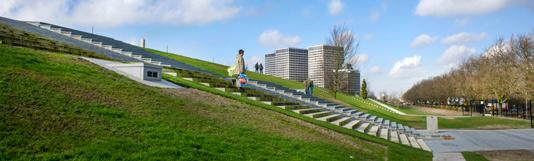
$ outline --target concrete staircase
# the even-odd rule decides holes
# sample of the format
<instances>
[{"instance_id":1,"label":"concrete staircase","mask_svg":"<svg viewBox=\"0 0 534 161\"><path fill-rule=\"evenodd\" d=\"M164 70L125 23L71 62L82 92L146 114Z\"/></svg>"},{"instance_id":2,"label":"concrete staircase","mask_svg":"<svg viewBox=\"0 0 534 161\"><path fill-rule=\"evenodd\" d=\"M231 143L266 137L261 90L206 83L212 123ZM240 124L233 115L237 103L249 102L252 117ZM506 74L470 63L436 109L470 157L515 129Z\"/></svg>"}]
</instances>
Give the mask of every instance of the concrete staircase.
<instances>
[{"instance_id":1,"label":"concrete staircase","mask_svg":"<svg viewBox=\"0 0 534 161\"><path fill-rule=\"evenodd\" d=\"M258 81L249 81L249 85L257 89L268 92L290 101L299 103L310 108L311 112L303 114L325 122L329 122L336 125L363 133L397 143L399 143L423 150L430 151L430 150L423 140L418 137L417 131L413 128L360 111L353 107L347 107L319 98L305 95L303 92L292 89L268 82ZM301 109L293 112L301 113L306 111L306 109Z\"/></svg>"},{"instance_id":2,"label":"concrete staircase","mask_svg":"<svg viewBox=\"0 0 534 161\"><path fill-rule=\"evenodd\" d=\"M131 51L127 51L119 46L117 42L106 41L104 42L97 39L107 40L98 36L91 35L80 32L79 31L75 32L71 29L61 27L49 24L38 22L31 22L30 24L40 27L40 28L55 32L70 38L74 39L103 48L112 52L123 55L128 56L141 61L151 64L168 67L172 66L168 64L164 64L160 61L156 61L151 58L143 57L143 55L139 55Z\"/></svg>"},{"instance_id":3,"label":"concrete staircase","mask_svg":"<svg viewBox=\"0 0 534 161\"><path fill-rule=\"evenodd\" d=\"M232 84L229 79L221 78L214 78L208 75L201 75L190 72L182 71L175 75L189 81L195 82L199 84L217 89L221 91L227 92L256 101L271 105L300 114L307 117L313 118L317 120L328 122L335 125L394 142L425 150L430 151L422 139L419 139L415 129L372 115L366 113L352 107L347 107L318 98L304 95L304 93L291 89L283 87L273 83L256 81L249 81L248 86L240 90L236 89Z\"/></svg>"}]
</instances>

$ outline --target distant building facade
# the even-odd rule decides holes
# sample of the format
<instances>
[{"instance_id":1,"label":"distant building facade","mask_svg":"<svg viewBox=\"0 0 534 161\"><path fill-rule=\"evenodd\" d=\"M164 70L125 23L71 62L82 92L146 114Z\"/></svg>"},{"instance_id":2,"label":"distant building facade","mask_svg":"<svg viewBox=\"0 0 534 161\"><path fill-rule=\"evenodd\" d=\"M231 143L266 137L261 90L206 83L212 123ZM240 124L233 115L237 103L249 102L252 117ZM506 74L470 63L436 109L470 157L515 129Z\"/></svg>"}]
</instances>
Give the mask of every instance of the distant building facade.
<instances>
[{"instance_id":1,"label":"distant building facade","mask_svg":"<svg viewBox=\"0 0 534 161\"><path fill-rule=\"evenodd\" d=\"M353 69L352 65L348 64L347 63L343 69L338 72L340 72L341 80L342 80L340 88L342 92L353 95L359 95L360 93L360 74L359 70L357 70Z\"/></svg>"},{"instance_id":2,"label":"distant building facade","mask_svg":"<svg viewBox=\"0 0 534 161\"><path fill-rule=\"evenodd\" d=\"M308 79L314 81L315 86L326 88L333 81L332 76L333 78L333 72L335 68L335 64L336 54L343 54L343 47L339 47L326 45L318 45L309 47L308 52ZM343 59L339 61L344 61Z\"/></svg>"},{"instance_id":3,"label":"distant building facade","mask_svg":"<svg viewBox=\"0 0 534 161\"><path fill-rule=\"evenodd\" d=\"M275 50L275 53L267 54L265 56L265 74L274 76L289 80L302 81L308 79L308 50L304 49L294 48L286 48L282 49Z\"/></svg>"}]
</instances>

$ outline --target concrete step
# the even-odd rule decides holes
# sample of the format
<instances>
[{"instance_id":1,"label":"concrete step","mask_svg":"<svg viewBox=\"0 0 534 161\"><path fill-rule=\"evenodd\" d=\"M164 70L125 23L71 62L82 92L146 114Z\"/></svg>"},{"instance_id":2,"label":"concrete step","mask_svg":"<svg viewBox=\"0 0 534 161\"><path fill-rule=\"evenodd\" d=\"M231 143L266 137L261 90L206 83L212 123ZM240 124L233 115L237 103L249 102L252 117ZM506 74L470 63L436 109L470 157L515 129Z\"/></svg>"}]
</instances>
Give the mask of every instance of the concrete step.
<instances>
[{"instance_id":1,"label":"concrete step","mask_svg":"<svg viewBox=\"0 0 534 161\"><path fill-rule=\"evenodd\" d=\"M209 86L208 87L211 85L209 83L203 82L198 83L205 86Z\"/></svg>"},{"instance_id":2,"label":"concrete step","mask_svg":"<svg viewBox=\"0 0 534 161\"><path fill-rule=\"evenodd\" d=\"M247 98L252 100L259 101L259 98L257 97L247 97ZM285 107L284 108L285 110Z\"/></svg>"},{"instance_id":3,"label":"concrete step","mask_svg":"<svg viewBox=\"0 0 534 161\"><path fill-rule=\"evenodd\" d=\"M331 114L333 115L329 115L322 117L316 119L323 121L330 122L331 122L331 121L339 119L341 115L339 114Z\"/></svg>"},{"instance_id":4,"label":"concrete step","mask_svg":"<svg viewBox=\"0 0 534 161\"><path fill-rule=\"evenodd\" d=\"M365 131L370 124L371 123L366 123L368 122L364 123L358 127L357 131L364 133L365 133Z\"/></svg>"},{"instance_id":5,"label":"concrete step","mask_svg":"<svg viewBox=\"0 0 534 161\"><path fill-rule=\"evenodd\" d=\"M400 143L406 145L411 146L407 137L406 134L399 134L399 137Z\"/></svg>"},{"instance_id":6,"label":"concrete step","mask_svg":"<svg viewBox=\"0 0 534 161\"><path fill-rule=\"evenodd\" d=\"M104 48L108 50L112 50L113 47L110 45L102 45L102 48Z\"/></svg>"},{"instance_id":7,"label":"concrete step","mask_svg":"<svg viewBox=\"0 0 534 161\"><path fill-rule=\"evenodd\" d=\"M377 136L378 132L379 126L372 126L368 132L367 133L368 135Z\"/></svg>"},{"instance_id":8,"label":"concrete step","mask_svg":"<svg viewBox=\"0 0 534 161\"><path fill-rule=\"evenodd\" d=\"M215 88L215 89L225 92L226 91L225 88ZM185 78L184 77L184 79L185 79Z\"/></svg>"},{"instance_id":9,"label":"concrete step","mask_svg":"<svg viewBox=\"0 0 534 161\"><path fill-rule=\"evenodd\" d=\"M381 128L380 131L380 137L384 139L389 140L388 137L389 129L385 128Z\"/></svg>"},{"instance_id":10,"label":"concrete step","mask_svg":"<svg viewBox=\"0 0 534 161\"><path fill-rule=\"evenodd\" d=\"M306 108L304 109L300 109L292 110L293 112L301 114L306 113L310 113L307 111L313 110L314 111L318 111L321 109L317 108Z\"/></svg>"},{"instance_id":11,"label":"concrete step","mask_svg":"<svg viewBox=\"0 0 534 161\"><path fill-rule=\"evenodd\" d=\"M428 151L430 152L431 150L426 144L423 139L417 139L416 138L417 142L423 150Z\"/></svg>"},{"instance_id":12,"label":"concrete step","mask_svg":"<svg viewBox=\"0 0 534 161\"><path fill-rule=\"evenodd\" d=\"M183 77L182 79L190 81L193 81L193 78Z\"/></svg>"},{"instance_id":13,"label":"concrete step","mask_svg":"<svg viewBox=\"0 0 534 161\"><path fill-rule=\"evenodd\" d=\"M421 148L419 144L417 142L414 136L409 136L408 139L409 140L412 147L420 149Z\"/></svg>"},{"instance_id":14,"label":"concrete step","mask_svg":"<svg viewBox=\"0 0 534 161\"><path fill-rule=\"evenodd\" d=\"M71 34L70 37L74 39L81 40L82 40L82 35L75 35Z\"/></svg>"},{"instance_id":15,"label":"concrete step","mask_svg":"<svg viewBox=\"0 0 534 161\"><path fill-rule=\"evenodd\" d=\"M350 117L343 117L339 119L332 122L331 123L335 125L341 126L341 123L350 119L352 118Z\"/></svg>"},{"instance_id":16,"label":"concrete step","mask_svg":"<svg viewBox=\"0 0 534 161\"><path fill-rule=\"evenodd\" d=\"M345 128L352 129L354 129L354 126L358 124L360 121L361 123L361 120L355 119L350 122L342 126Z\"/></svg>"},{"instance_id":17,"label":"concrete step","mask_svg":"<svg viewBox=\"0 0 534 161\"><path fill-rule=\"evenodd\" d=\"M320 111L322 112L318 112L306 114L304 115L306 116L314 118L316 118L331 114L333 112L329 111Z\"/></svg>"},{"instance_id":18,"label":"concrete step","mask_svg":"<svg viewBox=\"0 0 534 161\"><path fill-rule=\"evenodd\" d=\"M393 130L389 130L390 132L390 141L397 143L399 143L399 139L397 131Z\"/></svg>"}]
</instances>

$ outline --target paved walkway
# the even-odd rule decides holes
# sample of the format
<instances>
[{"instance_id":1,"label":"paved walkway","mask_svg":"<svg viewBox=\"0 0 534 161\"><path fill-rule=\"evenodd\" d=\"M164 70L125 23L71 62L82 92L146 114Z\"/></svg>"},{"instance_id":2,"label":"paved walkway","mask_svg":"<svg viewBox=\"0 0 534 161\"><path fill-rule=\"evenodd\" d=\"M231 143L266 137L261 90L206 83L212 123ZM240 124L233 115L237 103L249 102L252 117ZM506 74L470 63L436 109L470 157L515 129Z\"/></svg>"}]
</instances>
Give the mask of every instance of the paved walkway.
<instances>
[{"instance_id":1,"label":"paved walkway","mask_svg":"<svg viewBox=\"0 0 534 161\"><path fill-rule=\"evenodd\" d=\"M461 153L433 153L433 161L465 161L465 159Z\"/></svg>"},{"instance_id":2,"label":"paved walkway","mask_svg":"<svg viewBox=\"0 0 534 161\"><path fill-rule=\"evenodd\" d=\"M513 150L534 150L534 129L510 129L508 130L458 130L440 131L439 134L443 136L451 136L450 140L434 139L425 140L426 144L431 148L434 153L446 153L468 151Z\"/></svg>"}]
</instances>

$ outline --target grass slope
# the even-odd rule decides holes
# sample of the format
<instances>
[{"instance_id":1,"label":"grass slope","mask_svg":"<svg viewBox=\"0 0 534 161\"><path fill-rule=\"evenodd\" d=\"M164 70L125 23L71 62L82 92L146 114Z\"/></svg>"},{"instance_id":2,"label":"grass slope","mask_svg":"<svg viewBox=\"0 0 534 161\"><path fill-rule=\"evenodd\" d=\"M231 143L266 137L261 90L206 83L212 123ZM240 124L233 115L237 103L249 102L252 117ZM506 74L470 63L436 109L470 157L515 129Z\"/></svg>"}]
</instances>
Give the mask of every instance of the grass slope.
<instances>
[{"instance_id":1,"label":"grass slope","mask_svg":"<svg viewBox=\"0 0 534 161\"><path fill-rule=\"evenodd\" d=\"M325 89L321 88L316 88L314 94L316 96L330 100L342 104L354 106L359 108L360 110L400 123L414 127L422 128L425 124L425 120L424 117L416 116L400 116L388 111L376 107L376 104L370 101L361 99L357 97L348 95L341 93L337 94L336 98L330 93ZM171 58L181 62L186 63L199 68L215 73L222 75L227 75L227 66L192 58L170 53L168 53L152 49L146 49L147 51ZM267 81L271 82L276 83L283 86L296 89L303 89L303 84L299 82L288 80L283 79L276 77L268 75L260 74L252 72L248 72L247 75L253 79Z\"/></svg>"},{"instance_id":2,"label":"grass slope","mask_svg":"<svg viewBox=\"0 0 534 161\"><path fill-rule=\"evenodd\" d=\"M488 161L488 159L487 159L483 156L475 152L462 152L462 154L464 157L466 161Z\"/></svg>"},{"instance_id":3,"label":"grass slope","mask_svg":"<svg viewBox=\"0 0 534 161\"><path fill-rule=\"evenodd\" d=\"M350 160L351 155L357 160L381 160L386 156L393 158L400 158L397 153L391 156L384 146L352 138L344 138L346 143L325 136L327 132L320 132L316 126L304 126L294 119L270 111L239 103L217 104L213 96L192 97L188 94L175 93L171 90L163 90L144 86L114 73L110 72L69 55L42 52L24 48L16 48L0 45L0 130L0 158L8 160L23 160L40 159L49 160L80 159L101 160L116 159L139 160L308 160ZM427 160L430 154L418 151L410 153ZM262 114L250 117L249 113Z\"/></svg>"}]
</instances>

